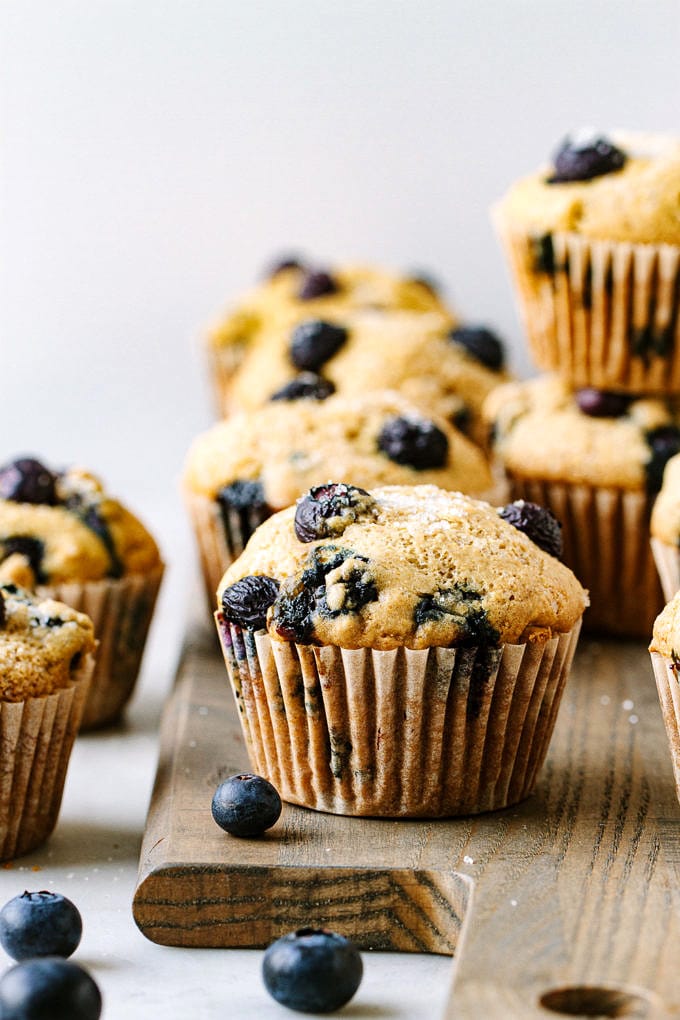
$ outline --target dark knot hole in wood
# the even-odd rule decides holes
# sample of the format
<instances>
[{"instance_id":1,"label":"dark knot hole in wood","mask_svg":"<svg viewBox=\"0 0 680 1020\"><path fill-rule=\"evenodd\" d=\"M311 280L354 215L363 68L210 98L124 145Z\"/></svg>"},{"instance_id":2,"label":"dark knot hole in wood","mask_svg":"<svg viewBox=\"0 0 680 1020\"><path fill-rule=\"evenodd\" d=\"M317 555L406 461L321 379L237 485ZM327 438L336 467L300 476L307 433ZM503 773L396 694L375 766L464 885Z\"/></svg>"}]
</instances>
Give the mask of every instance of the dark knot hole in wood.
<instances>
[{"instance_id":1,"label":"dark knot hole in wood","mask_svg":"<svg viewBox=\"0 0 680 1020\"><path fill-rule=\"evenodd\" d=\"M619 989L593 986L574 986L554 989L541 996L539 1003L546 1010L563 1015L581 1017L616 1018L620 1017L635 1018L643 1018L647 1016L650 1005L650 1001L641 995L629 993Z\"/></svg>"}]
</instances>

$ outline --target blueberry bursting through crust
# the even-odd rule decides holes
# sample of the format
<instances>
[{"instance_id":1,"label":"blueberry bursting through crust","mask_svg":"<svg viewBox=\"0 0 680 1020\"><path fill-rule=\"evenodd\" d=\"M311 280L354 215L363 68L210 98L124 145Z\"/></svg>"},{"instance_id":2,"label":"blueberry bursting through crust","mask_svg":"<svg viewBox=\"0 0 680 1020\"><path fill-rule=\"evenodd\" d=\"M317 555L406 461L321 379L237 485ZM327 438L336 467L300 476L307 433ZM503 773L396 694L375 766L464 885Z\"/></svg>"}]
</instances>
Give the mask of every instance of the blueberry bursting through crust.
<instances>
[{"instance_id":1,"label":"blueberry bursting through crust","mask_svg":"<svg viewBox=\"0 0 680 1020\"><path fill-rule=\"evenodd\" d=\"M554 174L547 179L547 183L552 184L587 180L620 170L626 162L626 154L607 139L603 137L592 137L582 142L568 137L562 143L554 157Z\"/></svg>"},{"instance_id":2,"label":"blueberry bursting through crust","mask_svg":"<svg viewBox=\"0 0 680 1020\"><path fill-rule=\"evenodd\" d=\"M246 629L259 630L266 626L267 611L277 598L280 586L278 580L265 575L248 575L224 589L222 597L222 610L227 619Z\"/></svg>"},{"instance_id":3,"label":"blueberry bursting through crust","mask_svg":"<svg viewBox=\"0 0 680 1020\"><path fill-rule=\"evenodd\" d=\"M290 361L299 369L316 372L345 344L348 336L348 330L342 326L318 319L310 319L299 324L292 332L289 350Z\"/></svg>"},{"instance_id":4,"label":"blueberry bursting through crust","mask_svg":"<svg viewBox=\"0 0 680 1020\"><path fill-rule=\"evenodd\" d=\"M343 483L329 483L321 486L313 487L297 504L294 522L295 533L300 542L307 543L316 540L340 535L350 523L371 514L376 505L374 498L363 489Z\"/></svg>"},{"instance_id":5,"label":"blueberry bursting through crust","mask_svg":"<svg viewBox=\"0 0 680 1020\"><path fill-rule=\"evenodd\" d=\"M433 422L426 419L399 417L392 417L385 422L378 437L378 448L396 463L420 470L434 469L444 467L447 462L449 449L447 436Z\"/></svg>"},{"instance_id":6,"label":"blueberry bursting through crust","mask_svg":"<svg viewBox=\"0 0 680 1020\"><path fill-rule=\"evenodd\" d=\"M500 517L528 536L539 548L558 559L561 559L563 552L562 525L549 510L537 504L522 500L518 500L503 507L499 512Z\"/></svg>"},{"instance_id":7,"label":"blueberry bursting through crust","mask_svg":"<svg viewBox=\"0 0 680 1020\"><path fill-rule=\"evenodd\" d=\"M504 348L502 343L495 333L485 327L472 325L455 328L449 334L449 340L462 346L469 354L486 367L497 372L502 369L505 361Z\"/></svg>"}]
</instances>

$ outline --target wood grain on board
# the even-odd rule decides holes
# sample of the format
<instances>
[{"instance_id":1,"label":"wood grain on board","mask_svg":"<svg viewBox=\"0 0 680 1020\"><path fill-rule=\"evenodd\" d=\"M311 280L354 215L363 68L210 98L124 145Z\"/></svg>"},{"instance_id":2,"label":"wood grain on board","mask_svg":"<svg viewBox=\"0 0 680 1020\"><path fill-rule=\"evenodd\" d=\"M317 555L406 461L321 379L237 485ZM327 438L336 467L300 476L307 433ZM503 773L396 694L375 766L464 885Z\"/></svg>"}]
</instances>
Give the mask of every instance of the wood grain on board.
<instances>
[{"instance_id":1,"label":"wood grain on board","mask_svg":"<svg viewBox=\"0 0 680 1020\"><path fill-rule=\"evenodd\" d=\"M212 821L209 804L219 779L248 767L237 716L217 642L209 627L194 626L163 718L160 761L147 822L133 912L141 931L156 943L179 946L261 947L293 928L311 925L333 928L353 938L361 948L456 954L457 962L446 1018L545 1018L554 1015L655 1018L680 1015L677 955L680 944L680 813L648 652L639 644L581 641L550 749L535 795L518 806L483 816L432 822L342 818L286 805L279 823L260 840L238 840L223 833Z\"/></svg>"}]
</instances>

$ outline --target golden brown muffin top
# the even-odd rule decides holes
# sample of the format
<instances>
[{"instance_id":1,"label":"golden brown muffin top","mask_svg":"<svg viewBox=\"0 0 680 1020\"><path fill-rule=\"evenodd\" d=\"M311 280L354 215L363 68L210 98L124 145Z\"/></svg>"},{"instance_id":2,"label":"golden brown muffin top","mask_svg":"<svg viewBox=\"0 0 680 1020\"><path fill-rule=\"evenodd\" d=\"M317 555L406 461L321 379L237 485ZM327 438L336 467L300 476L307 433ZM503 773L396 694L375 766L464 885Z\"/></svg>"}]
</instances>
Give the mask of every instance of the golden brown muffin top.
<instances>
[{"instance_id":1,"label":"golden brown muffin top","mask_svg":"<svg viewBox=\"0 0 680 1020\"><path fill-rule=\"evenodd\" d=\"M77 467L56 473L32 458L21 458L0 469L0 581L11 582L27 587L71 581L88 581L150 571L160 565L160 555L155 541L141 522L121 504L107 493L97 477Z\"/></svg>"},{"instance_id":2,"label":"golden brown muffin top","mask_svg":"<svg viewBox=\"0 0 680 1020\"><path fill-rule=\"evenodd\" d=\"M575 232L589 238L638 243L680 244L680 139L667 135L612 131L608 137L626 157L620 168L583 180L552 182L554 167L545 165L540 171L513 184L496 208L500 219L509 225L542 235L558 231Z\"/></svg>"},{"instance_id":3,"label":"golden brown muffin top","mask_svg":"<svg viewBox=\"0 0 680 1020\"><path fill-rule=\"evenodd\" d=\"M653 635L649 650L655 652L672 659L677 664L677 675L680 679L680 590L666 605L655 621L653 629Z\"/></svg>"},{"instance_id":4,"label":"golden brown muffin top","mask_svg":"<svg viewBox=\"0 0 680 1020\"><path fill-rule=\"evenodd\" d=\"M491 427L494 451L507 470L518 477L638 490L658 491L664 466L669 457L680 449L677 403L656 398L631 399L623 395L603 395L593 390L573 392L559 376L549 374L527 381L510 383L497 388L487 399L483 413ZM578 402L595 409L596 414L584 413ZM602 415L602 410L612 410L616 414Z\"/></svg>"},{"instance_id":5,"label":"golden brown muffin top","mask_svg":"<svg viewBox=\"0 0 680 1020\"><path fill-rule=\"evenodd\" d=\"M259 499L275 511L290 505L305 491L334 477L366 488L378 485L432 483L441 487L482 494L493 486L489 466L480 449L442 419L429 418L395 392L378 391L354 396L334 395L322 401L310 399L272 402L254 411L240 413L214 426L195 440L186 459L184 481L187 491L215 499L225 487L244 481L260 483Z\"/></svg>"},{"instance_id":6,"label":"golden brown muffin top","mask_svg":"<svg viewBox=\"0 0 680 1020\"><path fill-rule=\"evenodd\" d=\"M652 536L668 544L675 546L680 545L680 453L669 460L664 470L662 486L653 507L650 526Z\"/></svg>"},{"instance_id":7,"label":"golden brown muffin top","mask_svg":"<svg viewBox=\"0 0 680 1020\"><path fill-rule=\"evenodd\" d=\"M15 586L0 584L0 700L15 702L29 698L46 696L69 685L74 679L74 675L83 656L95 650L93 626L89 617L55 600L38 598Z\"/></svg>"},{"instance_id":8,"label":"golden brown muffin top","mask_svg":"<svg viewBox=\"0 0 680 1020\"><path fill-rule=\"evenodd\" d=\"M236 623L243 606L251 610L260 590L270 590L267 630L274 639L355 648L387 649L463 645L486 645L544 639L574 627L587 605L587 594L567 567L500 516L500 510L480 501L431 486L386 486L368 493L351 487L330 485L305 495L298 503L269 519L254 533L241 557L225 573L218 592L218 603Z\"/></svg>"}]
</instances>

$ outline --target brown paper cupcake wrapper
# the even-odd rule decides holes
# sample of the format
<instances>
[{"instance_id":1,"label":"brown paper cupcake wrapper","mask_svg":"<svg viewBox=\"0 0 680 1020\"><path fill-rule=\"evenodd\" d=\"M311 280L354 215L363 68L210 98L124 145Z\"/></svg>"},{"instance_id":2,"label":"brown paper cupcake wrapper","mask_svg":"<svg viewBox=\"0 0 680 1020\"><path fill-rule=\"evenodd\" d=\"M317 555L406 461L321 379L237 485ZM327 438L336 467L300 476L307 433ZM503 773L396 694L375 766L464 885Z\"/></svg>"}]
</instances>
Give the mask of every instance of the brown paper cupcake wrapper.
<instances>
[{"instance_id":1,"label":"brown paper cupcake wrapper","mask_svg":"<svg viewBox=\"0 0 680 1020\"><path fill-rule=\"evenodd\" d=\"M666 601L670 601L680 588L680 547L670 545L653 537L650 540L652 552L659 576Z\"/></svg>"},{"instance_id":2,"label":"brown paper cupcake wrapper","mask_svg":"<svg viewBox=\"0 0 680 1020\"><path fill-rule=\"evenodd\" d=\"M254 531L274 511L264 512L261 508L250 511L223 510L216 501L205 496L186 492L185 499L196 539L210 613L214 612L216 603L216 591L223 575L232 562L240 556Z\"/></svg>"},{"instance_id":3,"label":"brown paper cupcake wrapper","mask_svg":"<svg viewBox=\"0 0 680 1020\"><path fill-rule=\"evenodd\" d=\"M657 652L651 652L651 658L661 706L663 718L671 755L678 799L680 802L680 674L673 661Z\"/></svg>"},{"instance_id":4,"label":"brown paper cupcake wrapper","mask_svg":"<svg viewBox=\"0 0 680 1020\"><path fill-rule=\"evenodd\" d=\"M540 368L559 372L573 387L592 387L651 394L680 393L680 247L589 239L573 233L552 233L539 238L511 227L497 211L493 218L511 268L532 356Z\"/></svg>"},{"instance_id":5,"label":"brown paper cupcake wrapper","mask_svg":"<svg viewBox=\"0 0 680 1020\"><path fill-rule=\"evenodd\" d=\"M239 410L238 403L234 400L232 386L234 377L242 364L248 348L247 344L231 343L220 348L208 348L206 353L208 368L208 375L213 395L213 403L218 417L226 417L235 411Z\"/></svg>"},{"instance_id":6,"label":"brown paper cupcake wrapper","mask_svg":"<svg viewBox=\"0 0 680 1020\"><path fill-rule=\"evenodd\" d=\"M508 806L530 795L547 750L563 688L573 657L580 626L543 644L505 645L500 648L476 648L379 651L304 646L271 641L265 631L244 631L214 614L253 770L267 777L287 801L318 810L347 815L397 817L440 817L476 813Z\"/></svg>"},{"instance_id":7,"label":"brown paper cupcake wrapper","mask_svg":"<svg viewBox=\"0 0 680 1020\"><path fill-rule=\"evenodd\" d=\"M44 843L55 827L61 803L67 767L74 740L79 728L94 667L94 656L87 655L79 667L73 684L51 695L16 703L0 702L0 860L5 861L29 852Z\"/></svg>"},{"instance_id":8,"label":"brown paper cupcake wrapper","mask_svg":"<svg viewBox=\"0 0 680 1020\"><path fill-rule=\"evenodd\" d=\"M644 493L601 487L517 478L509 473L511 499L523 499L548 507L562 524L564 547L563 559L590 594L590 606L584 617L584 629L606 634L649 639L656 616L663 608L664 600L648 539L652 499Z\"/></svg>"},{"instance_id":9,"label":"brown paper cupcake wrapper","mask_svg":"<svg viewBox=\"0 0 680 1020\"><path fill-rule=\"evenodd\" d=\"M139 672L146 640L163 574L164 567L144 575L131 575L117 579L44 586L37 589L41 596L55 598L86 614L92 619L99 648L92 682L82 718L82 729L96 728L116 721L132 695Z\"/></svg>"}]
</instances>

